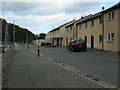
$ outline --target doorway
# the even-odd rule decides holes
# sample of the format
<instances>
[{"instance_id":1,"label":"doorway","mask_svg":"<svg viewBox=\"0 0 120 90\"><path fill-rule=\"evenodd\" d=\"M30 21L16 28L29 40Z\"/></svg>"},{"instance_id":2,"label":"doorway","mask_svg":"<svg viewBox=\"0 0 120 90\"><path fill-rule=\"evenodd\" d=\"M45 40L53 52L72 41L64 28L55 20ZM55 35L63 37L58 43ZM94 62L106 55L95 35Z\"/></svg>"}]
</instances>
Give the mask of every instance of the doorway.
<instances>
[{"instance_id":1,"label":"doorway","mask_svg":"<svg viewBox=\"0 0 120 90\"><path fill-rule=\"evenodd\" d=\"M91 36L91 48L94 48L94 36Z\"/></svg>"},{"instance_id":2,"label":"doorway","mask_svg":"<svg viewBox=\"0 0 120 90\"><path fill-rule=\"evenodd\" d=\"M62 46L62 42L63 38L61 38L60 41L60 46Z\"/></svg>"},{"instance_id":3,"label":"doorway","mask_svg":"<svg viewBox=\"0 0 120 90\"><path fill-rule=\"evenodd\" d=\"M66 38L66 46L68 46L68 38Z\"/></svg>"},{"instance_id":4,"label":"doorway","mask_svg":"<svg viewBox=\"0 0 120 90\"><path fill-rule=\"evenodd\" d=\"M85 41L87 45L87 37L85 35Z\"/></svg>"}]
</instances>

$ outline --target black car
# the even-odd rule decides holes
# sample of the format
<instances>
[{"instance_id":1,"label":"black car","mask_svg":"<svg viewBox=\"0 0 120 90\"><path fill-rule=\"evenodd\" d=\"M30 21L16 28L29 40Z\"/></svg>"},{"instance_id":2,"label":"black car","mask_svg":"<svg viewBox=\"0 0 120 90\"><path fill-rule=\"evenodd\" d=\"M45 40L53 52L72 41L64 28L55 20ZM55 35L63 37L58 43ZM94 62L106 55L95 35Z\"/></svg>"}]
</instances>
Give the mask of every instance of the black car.
<instances>
[{"instance_id":1,"label":"black car","mask_svg":"<svg viewBox=\"0 0 120 90\"><path fill-rule=\"evenodd\" d=\"M47 42L41 42L41 46L47 45L51 45L51 43Z\"/></svg>"},{"instance_id":2,"label":"black car","mask_svg":"<svg viewBox=\"0 0 120 90\"><path fill-rule=\"evenodd\" d=\"M72 50L74 52L75 51L79 51L83 50L86 51L87 49L85 40L81 39L79 40L74 40L70 41L68 46L68 50Z\"/></svg>"}]
</instances>

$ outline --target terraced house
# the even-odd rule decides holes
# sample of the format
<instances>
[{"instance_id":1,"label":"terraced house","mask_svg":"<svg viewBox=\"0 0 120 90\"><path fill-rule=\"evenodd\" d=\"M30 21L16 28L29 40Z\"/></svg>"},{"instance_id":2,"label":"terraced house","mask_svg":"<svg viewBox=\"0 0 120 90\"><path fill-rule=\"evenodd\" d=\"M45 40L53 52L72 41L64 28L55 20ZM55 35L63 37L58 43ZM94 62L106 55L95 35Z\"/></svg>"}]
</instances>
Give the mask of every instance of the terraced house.
<instances>
[{"instance_id":1,"label":"terraced house","mask_svg":"<svg viewBox=\"0 0 120 90\"><path fill-rule=\"evenodd\" d=\"M86 41L87 45L87 47L99 49L102 49L102 19L101 21L102 17L102 14L100 13L96 13L98 14L92 15L89 17L83 20L82 20L75 25L77 25L78 37L80 39L84 39Z\"/></svg>"},{"instance_id":2,"label":"terraced house","mask_svg":"<svg viewBox=\"0 0 120 90\"><path fill-rule=\"evenodd\" d=\"M103 11L102 13L103 15L104 21L104 25L103 32L104 37L103 41L104 39L103 48L104 50L111 51L120 52L120 1L119 3L108 9Z\"/></svg>"},{"instance_id":3,"label":"terraced house","mask_svg":"<svg viewBox=\"0 0 120 90\"><path fill-rule=\"evenodd\" d=\"M49 41L53 43L53 45L67 46L69 41L75 39L84 39L86 41L87 45L88 48L92 48L97 49L109 51L120 52L120 1L119 3L107 9L93 15L89 15L80 19L76 21L74 20L63 25L62 25L59 27L50 31L47 36Z\"/></svg>"},{"instance_id":4,"label":"terraced house","mask_svg":"<svg viewBox=\"0 0 120 90\"><path fill-rule=\"evenodd\" d=\"M2 44L2 19L0 17L0 44Z\"/></svg>"},{"instance_id":5,"label":"terraced house","mask_svg":"<svg viewBox=\"0 0 120 90\"><path fill-rule=\"evenodd\" d=\"M71 21L66 23L56 28L55 28L49 32L48 33L46 36L46 40L50 42L52 45L63 46L67 46L67 43L65 42L68 42L68 38L67 40L68 36L67 38L68 30L67 32L65 27L70 24L74 22L74 20ZM73 39L72 35L71 38ZM73 28L72 29L73 31Z\"/></svg>"}]
</instances>

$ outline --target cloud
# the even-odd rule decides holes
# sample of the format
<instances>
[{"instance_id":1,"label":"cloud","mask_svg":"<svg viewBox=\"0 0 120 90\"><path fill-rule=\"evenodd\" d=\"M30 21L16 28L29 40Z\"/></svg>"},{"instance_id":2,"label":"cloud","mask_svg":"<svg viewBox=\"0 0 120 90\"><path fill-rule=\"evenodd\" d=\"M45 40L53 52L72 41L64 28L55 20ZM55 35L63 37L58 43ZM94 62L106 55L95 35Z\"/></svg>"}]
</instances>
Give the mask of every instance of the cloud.
<instances>
[{"instance_id":1,"label":"cloud","mask_svg":"<svg viewBox=\"0 0 120 90\"><path fill-rule=\"evenodd\" d=\"M74 19L78 19L82 16L83 16L87 15L91 13L95 13L101 10L101 3L99 2L74 2L71 0L70 2L61 0L55 2L3 2L2 5L2 11L4 14L4 18L8 20L6 21L13 22L14 19L19 26L20 26L29 28L32 32L36 33L40 33L45 32L45 33L51 30L53 25L55 27L56 27L62 24Z\"/></svg>"},{"instance_id":2,"label":"cloud","mask_svg":"<svg viewBox=\"0 0 120 90\"><path fill-rule=\"evenodd\" d=\"M17 15L40 15L38 16L47 15L52 15L57 14L62 12L69 13L79 13L88 12L88 10L91 11L93 11L93 9L98 9L96 8L94 7L97 6L99 7L101 5L97 2L91 2L87 3L89 2L84 3L86 2L80 3L76 2L72 3L74 2L37 2L39 3L31 2L8 2L10 3L6 2L3 2L3 11L5 11L13 13Z\"/></svg>"}]
</instances>

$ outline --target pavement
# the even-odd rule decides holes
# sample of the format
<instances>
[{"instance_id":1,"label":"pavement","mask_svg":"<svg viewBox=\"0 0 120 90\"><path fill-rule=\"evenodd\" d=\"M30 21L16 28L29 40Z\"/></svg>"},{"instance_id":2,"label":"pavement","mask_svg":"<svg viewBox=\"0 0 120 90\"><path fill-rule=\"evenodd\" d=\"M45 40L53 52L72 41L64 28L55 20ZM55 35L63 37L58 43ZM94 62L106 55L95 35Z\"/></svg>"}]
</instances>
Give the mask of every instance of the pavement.
<instances>
[{"instance_id":1,"label":"pavement","mask_svg":"<svg viewBox=\"0 0 120 90\"><path fill-rule=\"evenodd\" d=\"M2 89L2 55L0 55L0 90Z\"/></svg>"},{"instance_id":2,"label":"pavement","mask_svg":"<svg viewBox=\"0 0 120 90\"><path fill-rule=\"evenodd\" d=\"M30 49L28 50L25 48L21 46L18 46L18 51L11 54L10 57L11 62L9 68L9 75L8 73L5 81L3 81L3 84L7 84L2 86L4 86L4 88L108 88L107 86L100 83L85 76L78 72L77 72L71 68L67 67L66 67L58 62L56 62L53 60L41 54L40 53L40 57L37 57L37 52L34 51ZM5 67L4 69L6 69ZM7 83L6 81L7 79Z\"/></svg>"},{"instance_id":3,"label":"pavement","mask_svg":"<svg viewBox=\"0 0 120 90\"><path fill-rule=\"evenodd\" d=\"M118 61L120 57L120 54L116 53L118 52L105 51L94 49L88 48L86 52L82 52L82 54L96 57L105 58L112 60L114 60Z\"/></svg>"},{"instance_id":4,"label":"pavement","mask_svg":"<svg viewBox=\"0 0 120 90\"><path fill-rule=\"evenodd\" d=\"M61 63L66 66L66 65L78 70L82 73L87 74L85 75L93 77L95 78L100 80L98 81L102 81L115 86L116 87L118 87L118 57L117 59L118 55L116 52L101 51L99 50L88 49L87 51L76 52L68 51L67 47L55 47L43 46L45 47L40 47L40 49L41 53L54 60L60 63ZM30 48L31 48L36 51L37 51L37 47L31 45Z\"/></svg>"}]
</instances>

